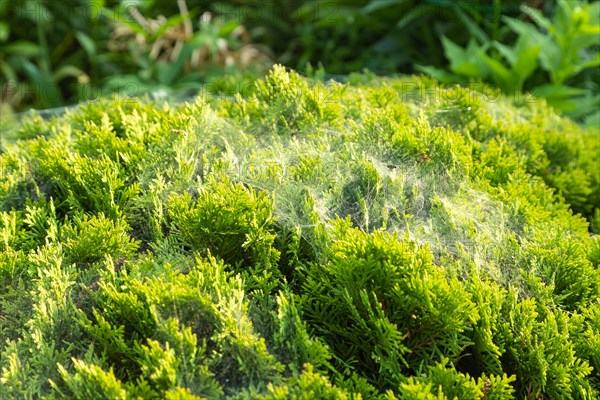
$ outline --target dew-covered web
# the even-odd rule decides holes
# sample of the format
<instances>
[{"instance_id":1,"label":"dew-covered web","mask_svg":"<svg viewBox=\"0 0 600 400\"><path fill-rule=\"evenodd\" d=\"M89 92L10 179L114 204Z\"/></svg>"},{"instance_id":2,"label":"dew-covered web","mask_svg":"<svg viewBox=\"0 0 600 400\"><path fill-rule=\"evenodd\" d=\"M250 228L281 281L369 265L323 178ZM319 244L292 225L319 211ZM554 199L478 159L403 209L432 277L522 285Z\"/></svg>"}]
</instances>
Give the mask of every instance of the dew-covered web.
<instances>
[{"instance_id":1,"label":"dew-covered web","mask_svg":"<svg viewBox=\"0 0 600 400\"><path fill-rule=\"evenodd\" d=\"M277 223L286 228L299 230L303 238L313 247L311 231L317 223L329 226L334 218L349 218L355 226L369 232L380 229L406 237L430 248L435 262L449 268L460 265L455 273L463 275L473 272L473 268L498 282L506 283L510 280L511 268L504 245L508 239L515 238L516 227L502 203L475 187L468 179L455 177L443 168L431 168L418 158L390 158L384 150L358 142L346 140L344 132L328 129L309 135L286 137L266 133L262 136L244 134L243 129L224 123L215 139L224 147L222 157L225 173L235 180L255 188L268 191L273 197Z\"/></svg>"}]
</instances>

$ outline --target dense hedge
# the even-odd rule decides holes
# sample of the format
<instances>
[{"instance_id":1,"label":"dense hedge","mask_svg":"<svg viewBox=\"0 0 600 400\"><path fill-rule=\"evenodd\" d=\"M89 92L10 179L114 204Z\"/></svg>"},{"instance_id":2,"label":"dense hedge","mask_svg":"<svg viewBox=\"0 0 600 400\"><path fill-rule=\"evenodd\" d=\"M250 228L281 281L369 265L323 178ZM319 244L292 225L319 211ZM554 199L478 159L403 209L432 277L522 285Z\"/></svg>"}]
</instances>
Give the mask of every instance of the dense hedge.
<instances>
[{"instance_id":1,"label":"dense hedge","mask_svg":"<svg viewBox=\"0 0 600 400\"><path fill-rule=\"evenodd\" d=\"M323 82L275 67L253 92L230 98L200 98L192 104L170 105L127 99L104 100L82 106L50 121L33 116L8 135L16 139L0 155L0 398L164 398L168 399L229 398L284 399L347 398L420 399L596 398L600 385L600 241L596 235L600 213L599 136L553 114L541 101L502 98L488 88L477 91L439 85L425 78L382 79L367 75L352 75L347 83Z\"/></svg>"}]
</instances>

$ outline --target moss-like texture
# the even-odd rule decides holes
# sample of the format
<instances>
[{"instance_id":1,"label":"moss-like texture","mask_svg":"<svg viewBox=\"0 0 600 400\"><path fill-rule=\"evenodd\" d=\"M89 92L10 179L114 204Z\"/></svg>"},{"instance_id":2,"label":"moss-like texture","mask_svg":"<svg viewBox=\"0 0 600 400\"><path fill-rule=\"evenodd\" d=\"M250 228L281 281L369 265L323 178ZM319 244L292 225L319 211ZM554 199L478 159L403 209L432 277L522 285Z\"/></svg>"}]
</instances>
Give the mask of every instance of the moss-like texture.
<instances>
[{"instance_id":1,"label":"moss-like texture","mask_svg":"<svg viewBox=\"0 0 600 400\"><path fill-rule=\"evenodd\" d=\"M419 78L386 79L365 75L352 75L348 83L320 82L277 67L245 98L200 98L192 104L166 105L128 99L105 100L82 106L48 122L34 116L8 135L16 139L0 156L0 398L152 399L246 398L267 399L423 399L596 398L600 384L600 241L596 235L600 213L599 136L553 114L541 101L501 98L496 92L439 86L435 81Z\"/></svg>"}]
</instances>

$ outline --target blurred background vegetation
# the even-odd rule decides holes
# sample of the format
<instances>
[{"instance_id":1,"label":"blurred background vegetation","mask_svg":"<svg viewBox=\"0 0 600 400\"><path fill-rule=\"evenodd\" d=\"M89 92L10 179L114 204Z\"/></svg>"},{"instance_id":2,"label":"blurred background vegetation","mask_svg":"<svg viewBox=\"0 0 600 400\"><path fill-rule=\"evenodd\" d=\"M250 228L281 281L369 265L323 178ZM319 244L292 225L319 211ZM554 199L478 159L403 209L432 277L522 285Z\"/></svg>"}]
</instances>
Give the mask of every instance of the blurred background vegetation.
<instances>
[{"instance_id":1,"label":"blurred background vegetation","mask_svg":"<svg viewBox=\"0 0 600 400\"><path fill-rule=\"evenodd\" d=\"M559 111L588 126L600 127L600 89L600 1L494 0L311 0L219 0L2 0L0 4L0 59L1 111L3 116L31 108L44 109L60 107L116 93L128 96L147 94L155 97L184 98L204 91L231 94L237 91L252 90L251 82L276 62L303 71L310 65L323 67L329 77L341 80L350 72L366 69L378 74L426 73L447 84L487 82L510 94L527 91L544 98Z\"/></svg>"}]
</instances>

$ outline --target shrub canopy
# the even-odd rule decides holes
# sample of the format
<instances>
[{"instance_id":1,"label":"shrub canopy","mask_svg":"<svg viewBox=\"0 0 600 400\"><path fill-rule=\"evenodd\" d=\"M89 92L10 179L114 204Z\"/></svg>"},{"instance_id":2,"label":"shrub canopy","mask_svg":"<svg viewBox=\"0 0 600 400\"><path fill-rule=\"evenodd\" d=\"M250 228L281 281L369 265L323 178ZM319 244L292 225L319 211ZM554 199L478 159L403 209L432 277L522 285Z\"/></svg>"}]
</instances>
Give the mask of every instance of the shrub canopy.
<instances>
[{"instance_id":1,"label":"shrub canopy","mask_svg":"<svg viewBox=\"0 0 600 400\"><path fill-rule=\"evenodd\" d=\"M475 90L443 86L425 77L385 78L352 74L347 84L302 77L277 65L251 92L230 97L200 97L191 103L173 105L123 98L87 103L48 121L33 115L8 134L14 139L0 157L0 398L239 398L423 399L596 398L600 384L600 241L596 235L600 214L599 136L555 115L543 102L506 98L486 87Z\"/></svg>"}]
</instances>

